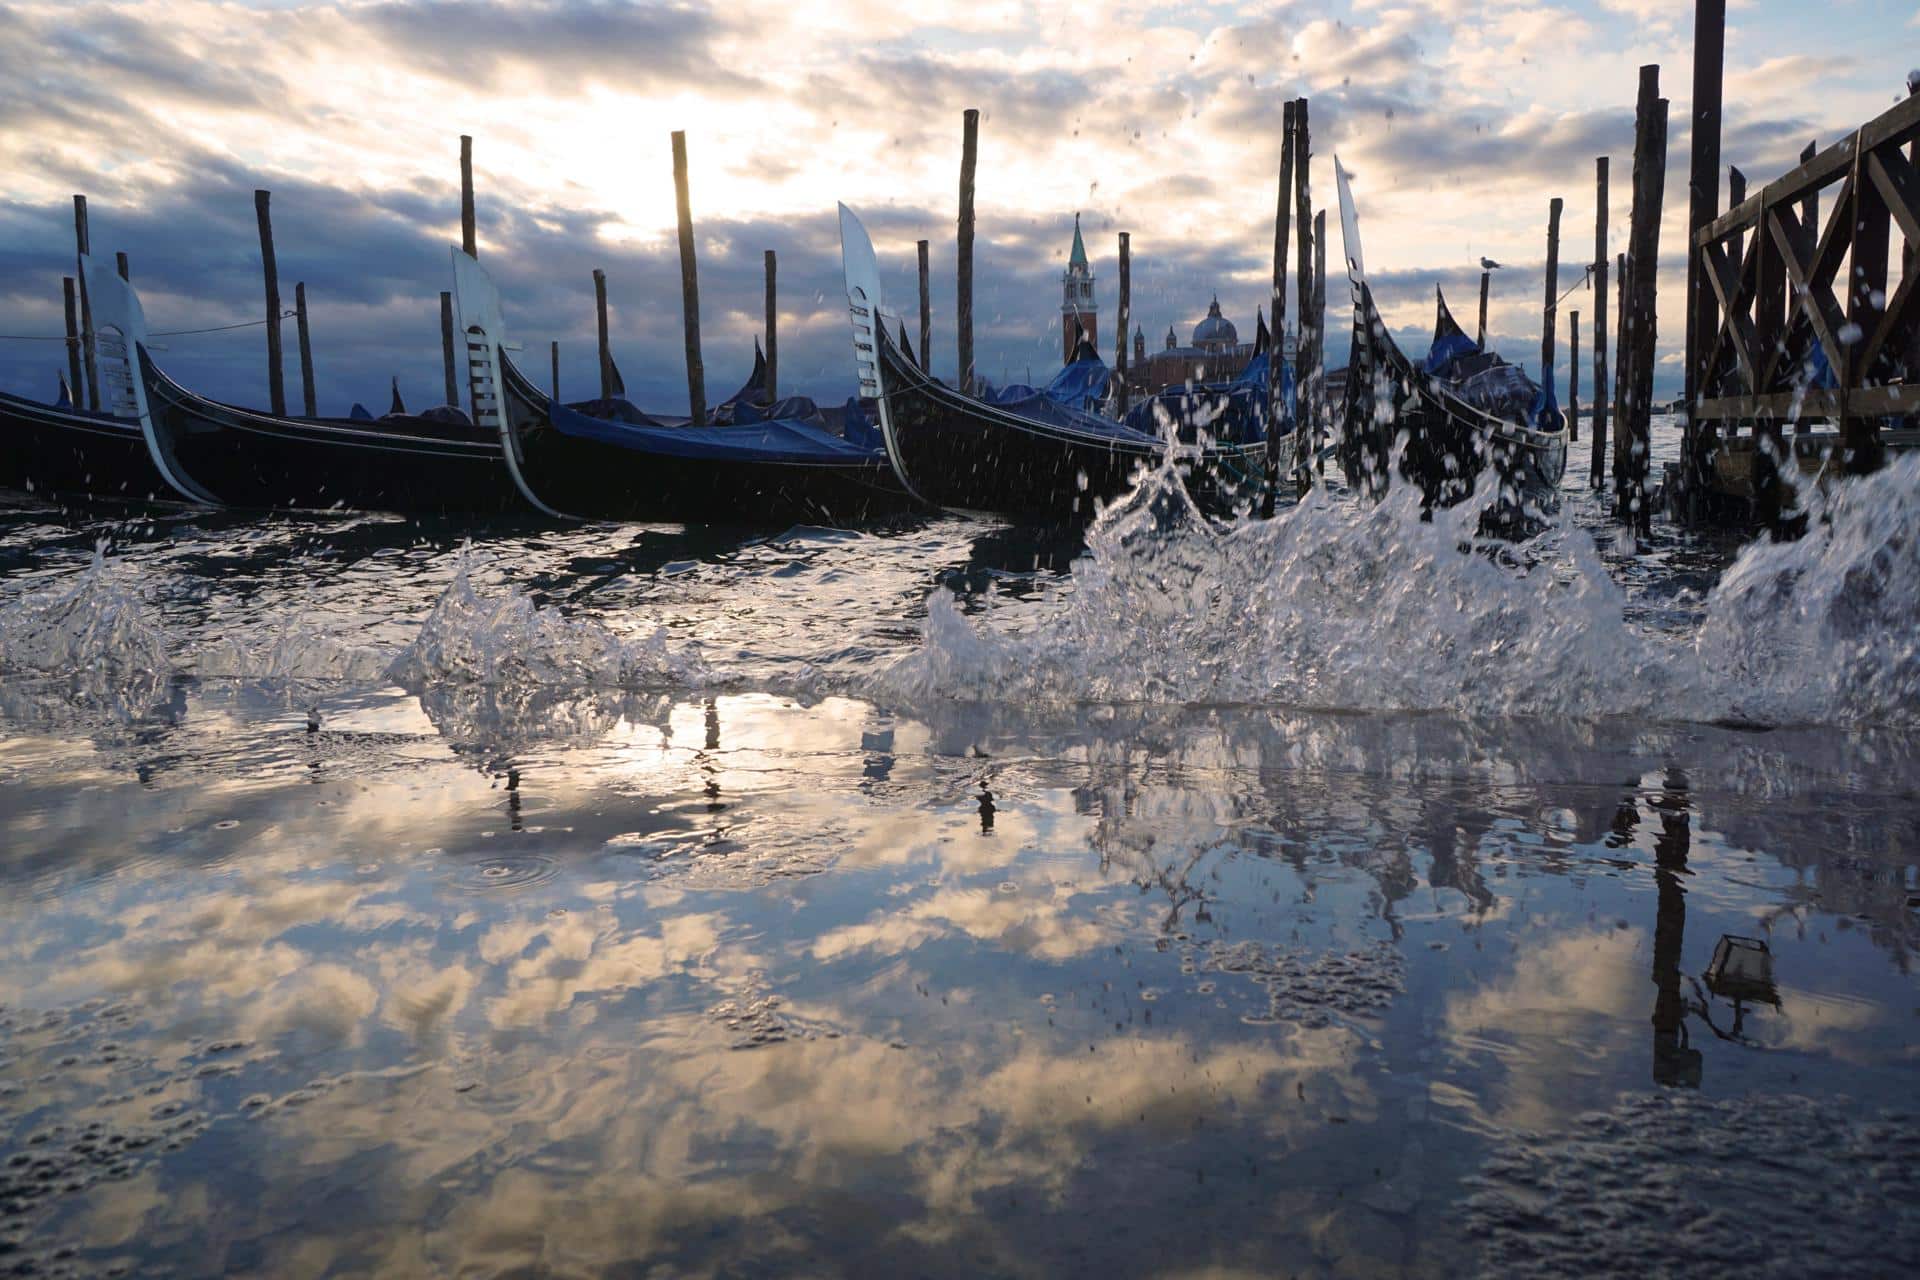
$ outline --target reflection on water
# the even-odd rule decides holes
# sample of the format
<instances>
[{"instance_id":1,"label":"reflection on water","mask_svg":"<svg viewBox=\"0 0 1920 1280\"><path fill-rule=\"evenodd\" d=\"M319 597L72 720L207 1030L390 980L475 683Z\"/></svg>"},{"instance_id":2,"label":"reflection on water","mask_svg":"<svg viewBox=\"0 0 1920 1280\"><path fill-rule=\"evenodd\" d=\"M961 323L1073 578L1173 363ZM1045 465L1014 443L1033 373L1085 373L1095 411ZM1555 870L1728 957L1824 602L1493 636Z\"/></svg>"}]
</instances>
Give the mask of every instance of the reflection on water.
<instances>
[{"instance_id":1,"label":"reflection on water","mask_svg":"<svg viewBox=\"0 0 1920 1280\"><path fill-rule=\"evenodd\" d=\"M508 531L469 554L431 528L354 520L227 525L199 516L114 531L115 555L90 579L93 534L24 509L0 527L10 572L0 609L33 597L35 636L88 653L114 625L137 680L11 665L0 687L0 1265L48 1275L1036 1274L1906 1273L1920 1254L1920 1127L1911 1115L1920 916L1920 739L1901 727L1732 729L1656 718L1321 713L1258 705L881 698L861 676L914 654L933 587L963 588L1005 638L1072 590L1058 549L968 522L935 521L862 538L809 530L748 542L644 528ZM1670 618L1703 551L1688 544L1675 571L1621 570L1631 609Z\"/></svg>"}]
</instances>

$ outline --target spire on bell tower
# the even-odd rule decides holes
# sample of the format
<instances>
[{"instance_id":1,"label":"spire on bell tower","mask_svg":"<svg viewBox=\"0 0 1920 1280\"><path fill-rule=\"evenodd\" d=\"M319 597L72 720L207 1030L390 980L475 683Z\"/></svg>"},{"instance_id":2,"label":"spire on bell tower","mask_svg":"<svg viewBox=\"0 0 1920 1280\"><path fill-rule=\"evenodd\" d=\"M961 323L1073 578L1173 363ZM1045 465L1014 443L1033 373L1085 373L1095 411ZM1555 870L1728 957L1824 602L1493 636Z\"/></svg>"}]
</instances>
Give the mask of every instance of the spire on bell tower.
<instances>
[{"instance_id":1,"label":"spire on bell tower","mask_svg":"<svg viewBox=\"0 0 1920 1280\"><path fill-rule=\"evenodd\" d=\"M1080 215L1076 212L1073 238L1068 265L1063 275L1063 299L1061 309L1061 325L1064 363L1072 360L1077 342L1082 336L1098 350L1097 307L1095 295L1095 278L1090 268L1080 225Z\"/></svg>"}]
</instances>

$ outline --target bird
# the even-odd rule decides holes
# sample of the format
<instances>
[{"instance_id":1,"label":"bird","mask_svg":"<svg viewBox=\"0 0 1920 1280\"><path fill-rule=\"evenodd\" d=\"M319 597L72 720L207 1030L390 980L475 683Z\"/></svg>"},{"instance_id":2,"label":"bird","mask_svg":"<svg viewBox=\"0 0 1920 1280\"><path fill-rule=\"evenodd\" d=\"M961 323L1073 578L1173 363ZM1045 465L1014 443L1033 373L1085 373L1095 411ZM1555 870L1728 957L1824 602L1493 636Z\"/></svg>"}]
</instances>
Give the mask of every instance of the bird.
<instances>
[{"instance_id":1,"label":"bird","mask_svg":"<svg viewBox=\"0 0 1920 1280\"><path fill-rule=\"evenodd\" d=\"M1502 268L1502 264L1487 257L1482 256L1479 261L1481 267L1485 270L1494 270Z\"/></svg>"}]
</instances>

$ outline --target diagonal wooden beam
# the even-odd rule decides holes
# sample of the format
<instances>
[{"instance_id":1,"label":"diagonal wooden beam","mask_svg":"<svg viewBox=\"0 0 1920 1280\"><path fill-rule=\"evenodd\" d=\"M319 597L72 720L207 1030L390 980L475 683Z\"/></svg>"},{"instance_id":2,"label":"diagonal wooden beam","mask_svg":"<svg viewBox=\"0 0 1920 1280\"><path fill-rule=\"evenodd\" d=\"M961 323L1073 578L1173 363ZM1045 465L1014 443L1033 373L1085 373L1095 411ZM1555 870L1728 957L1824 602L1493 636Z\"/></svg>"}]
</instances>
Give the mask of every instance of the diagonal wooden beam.
<instances>
[{"instance_id":1,"label":"diagonal wooden beam","mask_svg":"<svg viewBox=\"0 0 1920 1280\"><path fill-rule=\"evenodd\" d=\"M1752 321L1745 311L1751 300L1754 272L1752 267L1758 256L1750 254L1748 269L1737 277L1721 244L1711 244L1701 250L1708 270L1708 280L1720 306L1722 318L1707 369L1709 374L1724 344L1730 342L1741 370L1745 377L1749 394L1758 394L1758 369L1753 356L1756 337Z\"/></svg>"},{"instance_id":2,"label":"diagonal wooden beam","mask_svg":"<svg viewBox=\"0 0 1920 1280\"><path fill-rule=\"evenodd\" d=\"M1816 290L1806 266L1800 259L1797 247L1800 237L1800 223L1788 206L1768 210L1769 231L1776 245L1795 294L1786 319L1789 329L1800 311L1804 309L1831 364L1844 354L1836 336L1846 323L1845 315L1833 297L1829 283ZM1767 370L1769 386L1783 352L1775 352Z\"/></svg>"},{"instance_id":3,"label":"diagonal wooden beam","mask_svg":"<svg viewBox=\"0 0 1920 1280\"><path fill-rule=\"evenodd\" d=\"M1867 166L1870 177L1885 199L1888 209L1909 245L1920 246L1920 172L1896 147L1868 153Z\"/></svg>"},{"instance_id":4,"label":"diagonal wooden beam","mask_svg":"<svg viewBox=\"0 0 1920 1280\"><path fill-rule=\"evenodd\" d=\"M1888 343L1909 324L1920 325L1920 306L1915 305L1916 298L1920 298L1920 272L1910 271L1903 276L1901 282L1888 299L1884 314L1871 336L1862 349L1859 368L1871 371L1877 358ZM1916 403L1920 403L1920 390L1916 390ZM1916 371L1909 370L1908 379L1913 378Z\"/></svg>"},{"instance_id":5,"label":"diagonal wooden beam","mask_svg":"<svg viewBox=\"0 0 1920 1280\"><path fill-rule=\"evenodd\" d=\"M1837 276L1842 259L1853 242L1854 221L1853 212L1856 181L1852 173L1839 186L1825 229L1820 234L1817 250L1808 269L1808 278L1829 289Z\"/></svg>"}]
</instances>

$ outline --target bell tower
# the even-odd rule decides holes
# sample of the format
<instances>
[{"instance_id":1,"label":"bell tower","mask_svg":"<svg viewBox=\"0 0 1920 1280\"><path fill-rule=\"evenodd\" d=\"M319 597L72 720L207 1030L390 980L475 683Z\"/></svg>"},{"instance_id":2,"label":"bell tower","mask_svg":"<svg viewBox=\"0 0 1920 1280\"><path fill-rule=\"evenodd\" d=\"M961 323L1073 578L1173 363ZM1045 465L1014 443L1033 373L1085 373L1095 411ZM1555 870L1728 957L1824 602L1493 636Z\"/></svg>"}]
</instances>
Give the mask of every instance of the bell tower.
<instances>
[{"instance_id":1,"label":"bell tower","mask_svg":"<svg viewBox=\"0 0 1920 1280\"><path fill-rule=\"evenodd\" d=\"M1061 312L1063 363L1072 361L1077 336L1083 335L1098 350L1098 322L1095 295L1095 278L1090 269L1080 227L1079 213L1076 213L1073 242L1068 265L1063 277L1063 297Z\"/></svg>"}]
</instances>

